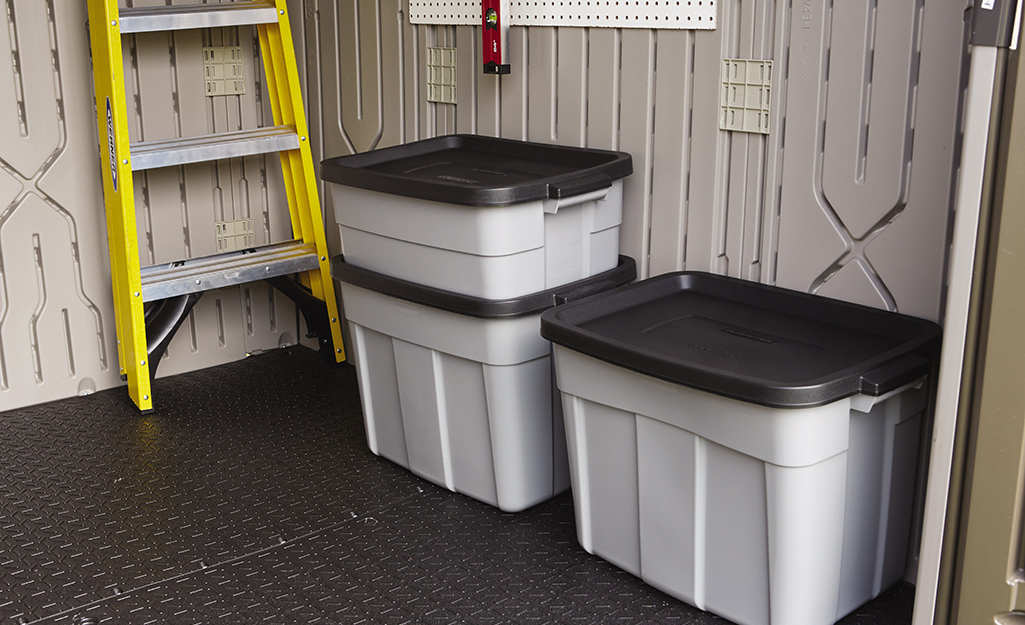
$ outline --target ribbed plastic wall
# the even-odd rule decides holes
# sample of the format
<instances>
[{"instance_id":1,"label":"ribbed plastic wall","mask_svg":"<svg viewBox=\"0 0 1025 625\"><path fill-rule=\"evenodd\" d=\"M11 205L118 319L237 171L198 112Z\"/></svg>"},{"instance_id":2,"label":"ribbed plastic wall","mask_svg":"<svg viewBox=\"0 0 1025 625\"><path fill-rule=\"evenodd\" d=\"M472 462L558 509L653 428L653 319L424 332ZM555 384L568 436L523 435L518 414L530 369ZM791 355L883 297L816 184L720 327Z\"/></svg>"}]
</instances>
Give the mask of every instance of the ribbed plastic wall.
<instances>
[{"instance_id":1,"label":"ribbed plastic wall","mask_svg":"<svg viewBox=\"0 0 1025 625\"><path fill-rule=\"evenodd\" d=\"M479 27L409 24L404 0L319 0L307 24L321 55L314 57L312 104L324 118L319 131L323 154L336 155L460 132L623 150L632 153L636 172L625 181L621 252L637 259L642 276L680 269L705 270L822 294L936 320L940 317L957 148L965 44L964 1L949 3L800 0L732 0L719 2L716 31L513 26L511 33L512 74L503 77L481 73ZM722 60L726 58L772 60L774 74L769 135L719 131ZM426 102L426 49L437 45L457 48L457 105Z\"/></svg>"},{"instance_id":2,"label":"ribbed plastic wall","mask_svg":"<svg viewBox=\"0 0 1025 625\"><path fill-rule=\"evenodd\" d=\"M963 0L951 3L802 0L722 0L715 31L516 26L511 31L512 74L500 77L481 73L478 26L410 25L406 0L295 0L293 30L305 25L311 126L316 150L334 156L458 131L629 151L636 171L625 183L621 252L635 258L642 277L678 269L709 270L940 320L958 143L962 74L966 53ZM89 62L85 1L5 0L7 28L0 28L0 92L0 410L119 385ZM251 127L268 122L250 27L218 31L125 36L126 74L135 141ZM254 157L136 175L142 262L163 262L215 251L215 222L253 218L256 244L290 238L275 158ZM260 284L207 293L170 346L161 376L226 362L303 336L292 304ZM722 59L774 60L769 135L719 131ZM245 56L246 96L205 97L202 54L184 46L240 45ZM426 50L437 45L457 48L457 104L427 103ZM338 233L328 229L332 252L340 251ZM335 223L329 199L325 198L327 224ZM134 0L134 5L164 4L164 0Z\"/></svg>"}]
</instances>

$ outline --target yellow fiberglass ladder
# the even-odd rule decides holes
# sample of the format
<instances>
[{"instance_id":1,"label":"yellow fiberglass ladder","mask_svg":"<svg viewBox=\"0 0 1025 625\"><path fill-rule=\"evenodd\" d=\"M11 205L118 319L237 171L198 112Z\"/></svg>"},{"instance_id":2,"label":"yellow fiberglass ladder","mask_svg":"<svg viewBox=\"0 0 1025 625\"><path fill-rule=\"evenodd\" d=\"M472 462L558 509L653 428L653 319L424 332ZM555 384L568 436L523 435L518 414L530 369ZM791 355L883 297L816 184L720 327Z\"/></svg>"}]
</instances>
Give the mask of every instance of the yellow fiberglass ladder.
<instances>
[{"instance_id":1,"label":"yellow fiberglass ladder","mask_svg":"<svg viewBox=\"0 0 1025 625\"><path fill-rule=\"evenodd\" d=\"M119 9L117 0L88 0L94 77L120 369L133 401L144 412L152 409L151 379L169 341L204 291L263 279L297 302L309 329L318 335L321 351L338 361L344 360L341 332L329 268L325 236L285 0L242 0L228 3L163 6ZM275 126L253 130L130 144L121 38L122 34L243 25L257 25ZM140 267L132 172L274 152L280 153L294 241L146 267ZM306 289L288 276L297 273L305 275Z\"/></svg>"}]
</instances>

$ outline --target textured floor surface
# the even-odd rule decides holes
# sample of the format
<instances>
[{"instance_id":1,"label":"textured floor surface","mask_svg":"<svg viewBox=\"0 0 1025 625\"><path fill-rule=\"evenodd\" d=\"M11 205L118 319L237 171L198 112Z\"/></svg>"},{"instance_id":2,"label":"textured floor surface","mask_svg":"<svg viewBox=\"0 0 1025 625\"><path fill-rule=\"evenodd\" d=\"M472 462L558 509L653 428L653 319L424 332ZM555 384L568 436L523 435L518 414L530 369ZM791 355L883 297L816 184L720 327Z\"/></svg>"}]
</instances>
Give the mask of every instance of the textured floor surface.
<instances>
[{"instance_id":1,"label":"textured floor surface","mask_svg":"<svg viewBox=\"0 0 1025 625\"><path fill-rule=\"evenodd\" d=\"M714 625L728 622L689 607L580 549L576 542L571 498L567 494L520 514L508 514L434 486L371 454L366 447L354 371L348 366L331 366L311 351L299 348L274 352L213 369L157 380L154 390L158 411L140 416L121 389L0 414L0 625L46 622L91 625L101 623L658 623ZM903 625L911 622L913 588L901 584L840 622L844 625Z\"/></svg>"}]
</instances>

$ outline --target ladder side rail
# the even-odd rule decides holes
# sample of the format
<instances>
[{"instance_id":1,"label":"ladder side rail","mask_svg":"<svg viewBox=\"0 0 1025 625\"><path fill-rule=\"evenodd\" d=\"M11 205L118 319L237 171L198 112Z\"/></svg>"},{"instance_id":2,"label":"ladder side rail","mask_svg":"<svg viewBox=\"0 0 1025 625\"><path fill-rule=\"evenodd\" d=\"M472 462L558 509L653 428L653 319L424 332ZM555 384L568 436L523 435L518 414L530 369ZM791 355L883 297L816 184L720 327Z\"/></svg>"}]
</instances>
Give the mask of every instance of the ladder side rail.
<instances>
[{"instance_id":1,"label":"ladder side rail","mask_svg":"<svg viewBox=\"0 0 1025 625\"><path fill-rule=\"evenodd\" d=\"M279 16L278 24L259 27L261 46L266 46L262 53L268 80L268 88L276 123L294 126L300 137L299 151L282 152L282 164L287 187L291 187L290 202L294 199L299 219L293 222L293 230L298 223L300 230L293 233L296 237L316 245L320 270L307 273L313 295L326 302L333 343L338 361L344 360L341 326L329 265L329 261L316 177L313 167L308 130L293 43L285 0L276 0Z\"/></svg>"},{"instance_id":2,"label":"ladder side rail","mask_svg":"<svg viewBox=\"0 0 1025 625\"><path fill-rule=\"evenodd\" d=\"M291 164L290 171L299 207L319 207L319 195L312 167L312 153L309 148L308 131L300 88L292 38L287 13L284 9L285 0L277 0L280 7L279 23L268 28L269 50L264 58L266 65L268 58L274 67L274 88L270 91L272 99L277 100L280 113L288 125L294 126L301 139L299 153L287 154ZM323 229L315 228L310 210L301 211L299 217L302 230L296 237L316 243L319 252L323 246L316 240L316 232ZM306 163L310 163L311 167L307 172Z\"/></svg>"},{"instance_id":3,"label":"ladder side rail","mask_svg":"<svg viewBox=\"0 0 1025 625\"><path fill-rule=\"evenodd\" d=\"M122 316L121 299L118 295L122 290L122 272L116 271L116 264L120 257L112 244L119 229L115 216L111 211L106 209L107 197L111 190L111 183L104 174L101 176L105 213L105 222L108 245L109 265L112 284L119 371L123 379L125 374L124 351L121 347L122 343ZM94 9L95 0L90 0L87 7L88 14L91 51L91 60L94 73L104 71L104 63L110 60L110 55L103 52L103 43L96 40L104 37L99 31L106 29L102 26L108 18L103 12L102 6ZM110 166L105 151L106 146L104 139L107 135L107 124L104 101L111 90L109 86L101 85L94 77L94 100L99 142L97 155L100 159L101 172L106 172ZM102 25L95 28L93 24Z\"/></svg>"},{"instance_id":4,"label":"ladder side rail","mask_svg":"<svg viewBox=\"0 0 1025 625\"><path fill-rule=\"evenodd\" d=\"M266 90L271 107L275 125L284 125L285 116L278 95L280 88L289 88L286 81L283 86L280 80L279 64L274 62L271 56L272 47L270 33L273 26L267 25L260 25L258 29L261 51L266 81ZM292 234L295 239L304 240L294 182L295 179L291 171L291 161L288 157L289 152L280 152L279 156L282 168L283 179L292 227ZM298 134L300 129L296 128L297 136L306 136Z\"/></svg>"},{"instance_id":5,"label":"ladder side rail","mask_svg":"<svg viewBox=\"0 0 1025 625\"><path fill-rule=\"evenodd\" d=\"M133 183L130 157L125 86L117 0L88 0L98 130L113 293L119 348L119 365L128 382L129 395L141 411L150 411L152 406L144 311L142 297Z\"/></svg>"}]
</instances>

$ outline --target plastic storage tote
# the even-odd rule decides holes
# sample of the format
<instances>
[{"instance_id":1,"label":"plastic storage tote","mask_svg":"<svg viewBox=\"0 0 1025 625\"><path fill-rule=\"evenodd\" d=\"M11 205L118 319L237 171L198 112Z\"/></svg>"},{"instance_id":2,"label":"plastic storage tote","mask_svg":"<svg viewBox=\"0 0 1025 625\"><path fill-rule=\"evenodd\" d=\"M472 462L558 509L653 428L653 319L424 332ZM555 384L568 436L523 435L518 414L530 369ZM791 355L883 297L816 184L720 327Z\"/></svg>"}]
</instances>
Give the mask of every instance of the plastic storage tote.
<instances>
[{"instance_id":1,"label":"plastic storage tote","mask_svg":"<svg viewBox=\"0 0 1025 625\"><path fill-rule=\"evenodd\" d=\"M339 280L351 337L350 348L357 371L369 449L441 486L511 512L522 510L568 489L569 480L562 414L554 390L549 343L539 335L540 313L564 300L588 296L634 280L635 263L625 256L615 269L562 287L509 300L485 300L435 289L355 267L336 257L332 259L332 275Z\"/></svg>"},{"instance_id":2,"label":"plastic storage tote","mask_svg":"<svg viewBox=\"0 0 1025 625\"><path fill-rule=\"evenodd\" d=\"M622 217L622 178L632 172L632 161L627 153L533 143L471 135L454 135L322 161L321 176L330 186L346 262L383 274L461 294L490 299L514 298L549 289L617 267L619 228Z\"/></svg>"},{"instance_id":3,"label":"plastic storage tote","mask_svg":"<svg viewBox=\"0 0 1025 625\"><path fill-rule=\"evenodd\" d=\"M901 578L905 569L920 433L927 396L925 381L939 348L940 327L930 322L806 294L708 274L686 272L664 275L548 311L542 317L542 335L553 342L558 387L562 394L579 540L583 547L681 600L745 625L830 625Z\"/></svg>"}]
</instances>

